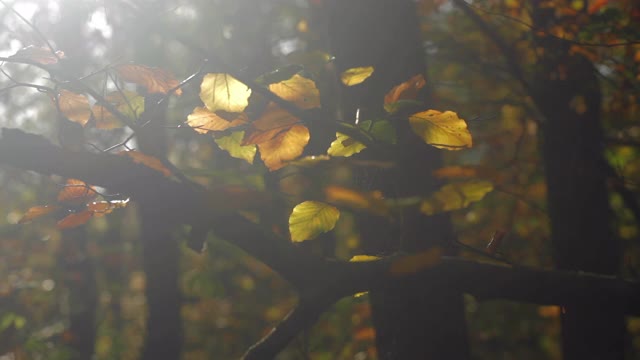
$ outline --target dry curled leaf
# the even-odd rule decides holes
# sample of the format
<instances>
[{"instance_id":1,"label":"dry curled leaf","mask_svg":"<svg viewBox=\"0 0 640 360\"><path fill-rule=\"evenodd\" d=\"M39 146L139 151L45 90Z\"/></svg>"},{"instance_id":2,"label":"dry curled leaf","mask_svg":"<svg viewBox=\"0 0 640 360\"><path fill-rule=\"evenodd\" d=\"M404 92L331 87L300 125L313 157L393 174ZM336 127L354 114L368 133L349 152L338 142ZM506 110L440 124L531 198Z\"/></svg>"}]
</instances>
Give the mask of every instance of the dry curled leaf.
<instances>
[{"instance_id":1,"label":"dry curled leaf","mask_svg":"<svg viewBox=\"0 0 640 360\"><path fill-rule=\"evenodd\" d=\"M62 203L72 206L80 205L85 204L89 201L95 198L98 195L93 187L88 185L84 182L80 180L74 179L68 179L64 187L58 194L57 200Z\"/></svg>"},{"instance_id":2,"label":"dry curled leaf","mask_svg":"<svg viewBox=\"0 0 640 360\"><path fill-rule=\"evenodd\" d=\"M85 95L76 93L63 89L58 93L57 104L59 109L68 119L81 125L85 126L90 119L92 115L91 107L89 103L89 100Z\"/></svg>"},{"instance_id":3,"label":"dry curled leaf","mask_svg":"<svg viewBox=\"0 0 640 360\"><path fill-rule=\"evenodd\" d=\"M396 86L388 92L385 96L384 100L384 104L385 110L392 113L396 110L396 106L393 104L403 100L416 100L419 90L425 86L426 82L425 77L421 74L419 74L406 81Z\"/></svg>"},{"instance_id":4,"label":"dry curled leaf","mask_svg":"<svg viewBox=\"0 0 640 360\"><path fill-rule=\"evenodd\" d=\"M164 69L134 64L125 64L114 67L119 76L123 81L130 82L146 87L148 93L157 93L166 94L171 90L175 88L179 85L179 82L172 73ZM177 96L182 94L182 89L178 89L174 91Z\"/></svg>"}]
</instances>

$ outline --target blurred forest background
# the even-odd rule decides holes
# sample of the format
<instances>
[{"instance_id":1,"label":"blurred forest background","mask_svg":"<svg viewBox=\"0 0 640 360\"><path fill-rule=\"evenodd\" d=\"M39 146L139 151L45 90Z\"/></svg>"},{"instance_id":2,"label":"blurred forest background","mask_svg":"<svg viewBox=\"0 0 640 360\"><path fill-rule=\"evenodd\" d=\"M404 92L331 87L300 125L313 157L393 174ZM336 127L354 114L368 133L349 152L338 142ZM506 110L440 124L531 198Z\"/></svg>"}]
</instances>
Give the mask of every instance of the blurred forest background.
<instances>
[{"instance_id":1,"label":"blurred forest background","mask_svg":"<svg viewBox=\"0 0 640 360\"><path fill-rule=\"evenodd\" d=\"M337 109L362 94L351 95L336 79L344 68L371 65L382 74L385 66L411 69L409 57L389 44L402 43L412 36L394 30L399 20L414 26L426 82L423 94L428 109L452 110L465 120L474 139L472 149L439 152L443 158L425 166L438 184L473 179L491 181L493 190L480 201L447 213L453 225L446 240L461 257L548 269L586 270L638 278L640 254L637 182L640 178L640 6L633 0L489 0L350 1L308 0L116 0L112 1L52 0L4 0L0 6L0 56L9 57L28 45L45 46L42 34L66 57L57 66L79 78L113 64L133 62L165 69L183 79L199 70L212 53L224 70L252 79L278 68L300 70L315 80L324 100L341 120L353 123L356 114ZM183 339L173 347L186 360L238 358L296 305L297 293L269 267L235 247L209 234L205 252L195 253L184 244L169 249L139 240L145 229L140 219L150 215L133 203L104 217L94 217L84 226L66 230L57 230L55 218L42 218L30 224L17 224L29 207L54 202L64 179L2 166L0 184L0 360L39 359L140 359L144 352L148 278L144 270L154 266L162 271L155 283L159 301L178 306ZM279 194L272 215L287 218L294 204L313 196L309 178L346 186L356 184L367 191L384 190L378 181L384 171L347 162L332 163L305 177L288 168L276 172L230 157L209 137L183 127L188 115L200 104L198 81L185 85L182 96L170 98L159 145L176 168L203 186L237 185ZM554 167L541 151L553 141L584 152L601 171L606 198L595 203L609 232L606 240L619 249L609 267L570 265L553 243L546 171ZM561 308L500 300L482 301L466 294L462 300L471 354L474 359L561 359ZM127 128L103 129L60 121L48 95L16 83L45 84L47 73L33 66L6 62L0 80L0 125L43 135L68 148L86 147L84 138L103 150L131 135ZM386 359L378 354L369 295L341 299L289 344L277 359ZM357 255L388 255L398 249L392 244L367 244L359 212L343 211L332 236L299 245L323 257L346 261ZM603 131L593 138L570 127L542 136L554 111L563 117L565 109L579 115L597 113L595 123ZM357 52L360 45L380 43L380 60L344 66L340 62L350 54L336 40L343 36ZM627 317L624 356L640 360L640 318ZM176 268L170 262L145 265L142 254L154 250L175 252ZM566 80L580 88L561 105L541 103L542 95L564 101L567 90L553 81ZM560 146L546 151L569 166L583 158ZM386 91L421 72L410 70L390 82L381 81ZM106 91L107 75L100 74L85 81L96 90ZM543 78L541 66L560 57L553 78ZM418 160L392 176L410 179ZM173 333L171 319L151 326ZM502 241L498 248L486 249L492 237ZM375 153L361 161L390 160ZM572 205L589 208L595 204L586 200ZM351 29L367 41L355 42ZM143 139L130 146L144 149ZM582 179L562 174L576 184ZM595 245L603 258L609 253Z\"/></svg>"}]
</instances>

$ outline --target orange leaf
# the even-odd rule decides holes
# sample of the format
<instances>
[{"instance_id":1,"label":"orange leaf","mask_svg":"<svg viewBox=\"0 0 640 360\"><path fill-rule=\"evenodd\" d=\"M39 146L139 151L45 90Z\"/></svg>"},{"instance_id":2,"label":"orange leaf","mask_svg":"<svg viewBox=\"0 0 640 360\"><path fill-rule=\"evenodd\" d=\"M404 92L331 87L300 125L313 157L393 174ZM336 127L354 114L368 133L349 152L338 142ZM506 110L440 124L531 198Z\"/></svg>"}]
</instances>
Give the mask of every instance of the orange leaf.
<instances>
[{"instance_id":1,"label":"orange leaf","mask_svg":"<svg viewBox=\"0 0 640 360\"><path fill-rule=\"evenodd\" d=\"M269 89L274 93L285 100L293 103L301 109L312 109L320 106L320 93L316 86L314 81L296 74L288 80L286 80L269 85Z\"/></svg>"},{"instance_id":2,"label":"orange leaf","mask_svg":"<svg viewBox=\"0 0 640 360\"><path fill-rule=\"evenodd\" d=\"M114 67L115 69L122 80L140 85L145 87L149 93L159 93L166 94L172 89L180 84L173 74L166 70L159 68L133 64L125 64ZM182 89L178 89L174 92L178 96L182 94Z\"/></svg>"},{"instance_id":3,"label":"orange leaf","mask_svg":"<svg viewBox=\"0 0 640 360\"><path fill-rule=\"evenodd\" d=\"M58 194L57 200L62 203L70 205L79 205L84 204L97 196L97 194L93 188L80 180L74 179L68 179L64 187Z\"/></svg>"},{"instance_id":4,"label":"orange leaf","mask_svg":"<svg viewBox=\"0 0 640 360\"><path fill-rule=\"evenodd\" d=\"M251 127L246 134L242 145L255 144L259 144L270 140L274 138L280 133L287 130L301 121L298 118L294 116L274 103L270 103L259 119L251 123Z\"/></svg>"},{"instance_id":5,"label":"orange leaf","mask_svg":"<svg viewBox=\"0 0 640 360\"><path fill-rule=\"evenodd\" d=\"M88 122L92 114L88 98L84 95L62 89L58 96L58 106L60 111L70 120L80 124L83 126Z\"/></svg>"},{"instance_id":6,"label":"orange leaf","mask_svg":"<svg viewBox=\"0 0 640 360\"><path fill-rule=\"evenodd\" d=\"M375 339L375 334L376 336L375 329L372 327L366 327L359 330L355 333L354 338L359 341L363 341L368 340L370 341Z\"/></svg>"},{"instance_id":7,"label":"orange leaf","mask_svg":"<svg viewBox=\"0 0 640 360\"><path fill-rule=\"evenodd\" d=\"M115 91L105 95L105 100L114 106L119 111L133 121L138 120L144 111L144 97L134 92L128 91ZM121 120L118 118L105 107L99 104L95 104L92 108L96 128L103 129L110 129L122 127Z\"/></svg>"},{"instance_id":8,"label":"orange leaf","mask_svg":"<svg viewBox=\"0 0 640 360\"><path fill-rule=\"evenodd\" d=\"M55 206L43 205L45 206L35 206L30 208L17 223L21 224L29 222L35 219L46 215L59 209L61 207Z\"/></svg>"},{"instance_id":9,"label":"orange leaf","mask_svg":"<svg viewBox=\"0 0 640 360\"><path fill-rule=\"evenodd\" d=\"M610 0L596 0L592 2L591 3L588 8L588 12L589 14L593 14L599 11L600 9L608 4Z\"/></svg>"},{"instance_id":10,"label":"orange leaf","mask_svg":"<svg viewBox=\"0 0 640 360\"><path fill-rule=\"evenodd\" d=\"M212 131L223 131L233 127L236 127L245 123L248 121L246 115L242 113L232 121L229 121L223 118L203 107L196 107L192 113L188 117L187 124L192 127L195 131L203 134Z\"/></svg>"},{"instance_id":11,"label":"orange leaf","mask_svg":"<svg viewBox=\"0 0 640 360\"><path fill-rule=\"evenodd\" d=\"M389 271L390 274L398 276L414 274L422 270L432 267L440 262L443 254L442 248L435 247L428 250L415 254L403 256L395 260L390 264Z\"/></svg>"},{"instance_id":12,"label":"orange leaf","mask_svg":"<svg viewBox=\"0 0 640 360\"><path fill-rule=\"evenodd\" d=\"M135 150L128 151L123 151L117 154L127 156L131 158L135 162L146 166L152 169L162 173L163 175L168 177L172 175L171 171L158 159L154 157Z\"/></svg>"},{"instance_id":13,"label":"orange leaf","mask_svg":"<svg viewBox=\"0 0 640 360\"><path fill-rule=\"evenodd\" d=\"M359 210L364 210L380 216L389 216L390 214L389 209L383 199L382 194L376 192L366 193L338 186L329 186L324 189L327 201L333 204L347 206Z\"/></svg>"},{"instance_id":14,"label":"orange leaf","mask_svg":"<svg viewBox=\"0 0 640 360\"><path fill-rule=\"evenodd\" d=\"M31 61L37 63L44 65L48 65L58 63L59 59L64 58L64 52L60 51L56 51L54 54L48 47L40 47L31 45L21 49L17 51L14 55L10 56L10 58L14 59Z\"/></svg>"},{"instance_id":15,"label":"orange leaf","mask_svg":"<svg viewBox=\"0 0 640 360\"><path fill-rule=\"evenodd\" d=\"M73 228L85 224L94 215L94 211L85 210L77 213L72 213L59 221L57 224L57 228L61 230L66 229Z\"/></svg>"},{"instance_id":16,"label":"orange leaf","mask_svg":"<svg viewBox=\"0 0 640 360\"><path fill-rule=\"evenodd\" d=\"M304 126L300 125L295 125L287 129L280 132L272 139L257 144L262 159L266 166L272 171L279 169L285 166L287 161L293 160L302 154L304 149L310 138L309 130Z\"/></svg>"},{"instance_id":17,"label":"orange leaf","mask_svg":"<svg viewBox=\"0 0 640 360\"><path fill-rule=\"evenodd\" d=\"M426 82L425 77L421 74L419 74L406 81L396 86L388 92L385 96L384 100L385 110L390 105L401 100L415 100L418 94L418 91L425 86Z\"/></svg>"}]
</instances>

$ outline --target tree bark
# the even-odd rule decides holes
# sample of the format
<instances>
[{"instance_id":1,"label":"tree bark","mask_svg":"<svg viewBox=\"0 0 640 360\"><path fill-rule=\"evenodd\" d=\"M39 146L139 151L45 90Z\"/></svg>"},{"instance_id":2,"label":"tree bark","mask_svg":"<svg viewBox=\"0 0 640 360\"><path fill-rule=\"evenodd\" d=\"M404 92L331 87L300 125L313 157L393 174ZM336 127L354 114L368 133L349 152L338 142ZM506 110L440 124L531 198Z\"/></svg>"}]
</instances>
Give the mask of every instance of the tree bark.
<instances>
[{"instance_id":1,"label":"tree bark","mask_svg":"<svg viewBox=\"0 0 640 360\"><path fill-rule=\"evenodd\" d=\"M415 6L412 1L368 0L337 1L329 1L329 36L338 74L351 67L372 65L376 70L364 87L355 86L344 89L343 120L353 123L358 109L361 120L374 119L382 114L383 96L395 86L415 75L425 73L424 56L422 51ZM469 357L462 293L442 285L420 283L416 278L388 283L384 288L370 292L375 332L379 359L464 359ZM398 145L388 153L382 154L368 148L362 156L393 161L396 165L392 170L361 174L360 186L382 191L389 196L411 196L428 194L438 186L430 174L441 164L439 151L428 147L413 134L405 118L394 122L397 127ZM393 252L398 250L413 252L437 245L449 248L453 237L451 225L447 216L424 217L413 210L402 214L401 225L394 225L373 216L359 216L358 225L365 251L376 254Z\"/></svg>"},{"instance_id":2,"label":"tree bark","mask_svg":"<svg viewBox=\"0 0 640 360\"><path fill-rule=\"evenodd\" d=\"M539 44L544 50L544 54L540 60L532 87L534 100L544 116L542 139L543 158L548 190L548 203L555 257L558 268L565 270L579 270L607 274L618 274L621 257L620 241L614 236L611 226L612 214L609 207L606 179L606 161L603 154L603 132L601 126L601 107L602 97L593 65L581 55L570 55L567 44L554 38L539 38ZM562 315L562 345L565 359L624 359L625 315L617 302L598 299L584 298L574 304L564 307ZM552 15L538 9L534 18L535 28L544 28Z\"/></svg>"}]
</instances>

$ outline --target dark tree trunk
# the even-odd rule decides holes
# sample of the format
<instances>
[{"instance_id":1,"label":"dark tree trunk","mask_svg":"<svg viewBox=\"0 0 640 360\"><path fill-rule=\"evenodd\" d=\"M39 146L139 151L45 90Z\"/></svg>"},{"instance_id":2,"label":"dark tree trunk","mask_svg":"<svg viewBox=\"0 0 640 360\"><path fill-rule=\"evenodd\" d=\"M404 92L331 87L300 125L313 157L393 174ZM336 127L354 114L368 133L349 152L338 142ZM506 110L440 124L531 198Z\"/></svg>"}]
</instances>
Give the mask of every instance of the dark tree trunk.
<instances>
[{"instance_id":1,"label":"dark tree trunk","mask_svg":"<svg viewBox=\"0 0 640 360\"><path fill-rule=\"evenodd\" d=\"M415 6L412 1L370 0L357 0L345 1L335 0L329 2L329 36L338 73L352 67L373 65L375 69L373 76L362 87L356 86L345 89L342 118L347 122L354 123L356 110L360 110L360 120L374 119L381 114L384 95L393 87L417 74L424 74L425 70ZM445 287L408 280L391 284L386 288L371 293L371 299L379 359L467 359L469 355L462 295ZM441 165L440 155L437 150L430 148L411 132L407 121L399 119L393 123L397 126L398 144L389 153L381 154L370 148L361 156L394 161L394 169L361 174L360 185L382 191L389 196L423 195L433 191L437 185L430 173ZM403 214L402 221L395 225L371 216L359 216L358 223L364 247L369 253L382 253L400 250L414 252L436 245L448 248L453 236L449 218L443 215L428 217L418 214L414 209Z\"/></svg>"},{"instance_id":2,"label":"dark tree trunk","mask_svg":"<svg viewBox=\"0 0 640 360\"><path fill-rule=\"evenodd\" d=\"M585 271L607 274L618 274L621 256L620 243L611 230L611 216L606 185L606 165L603 153L603 134L601 126L601 94L593 65L581 55L569 55L567 43L551 38L542 38L540 44L544 49L532 86L534 100L545 118L542 133L543 154L548 190L548 204L556 263L560 269ZM565 359L624 359L625 317L620 306L614 303L594 301L587 298L563 309L562 320L562 344ZM551 16L539 10L533 19L542 28Z\"/></svg>"}]
</instances>

